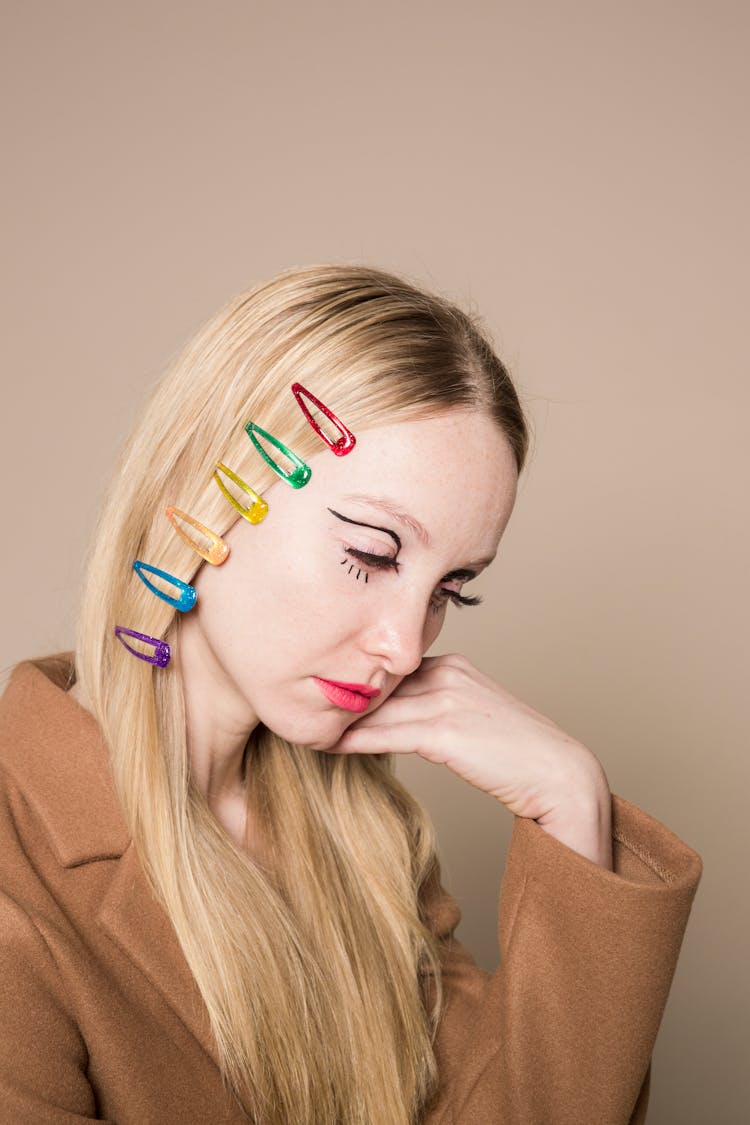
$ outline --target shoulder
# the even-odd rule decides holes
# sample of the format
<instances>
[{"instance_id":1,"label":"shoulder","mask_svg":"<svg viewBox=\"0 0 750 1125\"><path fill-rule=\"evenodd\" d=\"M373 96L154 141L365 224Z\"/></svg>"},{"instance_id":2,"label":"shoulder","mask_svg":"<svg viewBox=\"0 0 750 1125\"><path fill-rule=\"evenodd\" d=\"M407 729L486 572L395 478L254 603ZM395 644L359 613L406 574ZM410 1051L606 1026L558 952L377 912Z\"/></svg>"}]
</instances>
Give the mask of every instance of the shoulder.
<instances>
[{"instance_id":1,"label":"shoulder","mask_svg":"<svg viewBox=\"0 0 750 1125\"><path fill-rule=\"evenodd\" d=\"M68 722L60 725L60 719L66 717L68 699L63 680L63 665L57 657L38 662L24 661L15 666L0 700L0 766L10 775L23 775L30 758L42 756L59 742L59 736L67 733ZM69 667L72 675L72 657Z\"/></svg>"},{"instance_id":2,"label":"shoulder","mask_svg":"<svg viewBox=\"0 0 750 1125\"><path fill-rule=\"evenodd\" d=\"M130 838L109 770L108 752L94 717L72 699L59 680L29 661L16 666L0 702L0 800L3 806L1 831L6 840L14 835L28 855L48 846L61 867L72 867L94 858L119 857L127 847Z\"/></svg>"},{"instance_id":3,"label":"shoulder","mask_svg":"<svg viewBox=\"0 0 750 1125\"><path fill-rule=\"evenodd\" d=\"M72 996L80 983L80 966L92 957L92 935L97 934L99 912L107 899L130 840L107 766L107 754L95 720L35 665L18 666L0 702L0 979L13 980L12 992L43 1011L47 1005L67 1003L58 983L65 977Z\"/></svg>"}]
</instances>

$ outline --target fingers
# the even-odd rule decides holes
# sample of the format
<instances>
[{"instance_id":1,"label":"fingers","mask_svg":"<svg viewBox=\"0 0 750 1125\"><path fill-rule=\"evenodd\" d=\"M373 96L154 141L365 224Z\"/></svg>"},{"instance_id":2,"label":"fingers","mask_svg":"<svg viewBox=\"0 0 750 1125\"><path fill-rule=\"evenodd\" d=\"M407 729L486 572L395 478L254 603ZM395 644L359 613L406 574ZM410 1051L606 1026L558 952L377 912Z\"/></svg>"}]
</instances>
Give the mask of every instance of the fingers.
<instances>
[{"instance_id":1,"label":"fingers","mask_svg":"<svg viewBox=\"0 0 750 1125\"><path fill-rule=\"evenodd\" d=\"M355 721L348 729L353 731L375 726L386 726L391 724L420 721L435 714L439 706L438 700L433 698L433 693L427 689L404 695L393 695L383 703L381 707Z\"/></svg>"},{"instance_id":2,"label":"fingers","mask_svg":"<svg viewBox=\"0 0 750 1125\"><path fill-rule=\"evenodd\" d=\"M418 669L402 681L392 695L400 698L409 695L421 694L426 691L449 687L459 681L465 684L467 679L482 680L486 678L461 654L447 654L433 657L424 657Z\"/></svg>"},{"instance_id":3,"label":"fingers","mask_svg":"<svg viewBox=\"0 0 750 1125\"><path fill-rule=\"evenodd\" d=\"M423 657L421 663L416 671L412 676L419 676L423 674L429 673L437 669L471 670L476 671L470 661L464 655L457 653L450 653L429 657Z\"/></svg>"},{"instance_id":4,"label":"fingers","mask_svg":"<svg viewBox=\"0 0 750 1125\"><path fill-rule=\"evenodd\" d=\"M432 760L436 760L437 748L437 731L432 723L397 722L368 727L352 728L346 731L337 745L338 752L370 754L387 753L407 754L414 753Z\"/></svg>"}]
</instances>

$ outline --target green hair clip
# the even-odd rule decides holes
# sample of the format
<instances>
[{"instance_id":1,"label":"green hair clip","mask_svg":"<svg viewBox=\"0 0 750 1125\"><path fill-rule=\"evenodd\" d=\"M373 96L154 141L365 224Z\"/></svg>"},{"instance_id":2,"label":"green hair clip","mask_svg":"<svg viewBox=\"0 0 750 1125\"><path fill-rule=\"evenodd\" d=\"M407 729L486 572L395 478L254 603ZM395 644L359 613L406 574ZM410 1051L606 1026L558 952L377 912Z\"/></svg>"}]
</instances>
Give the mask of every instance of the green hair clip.
<instances>
[{"instance_id":1,"label":"green hair clip","mask_svg":"<svg viewBox=\"0 0 750 1125\"><path fill-rule=\"evenodd\" d=\"M248 422L245 427L246 432L257 450L272 469L293 488L298 489L304 486L309 480L311 476L311 468L304 462L290 449L278 439L252 422ZM295 468L288 472L284 471L261 445L255 434L260 435L274 446L280 453L291 461Z\"/></svg>"}]
</instances>

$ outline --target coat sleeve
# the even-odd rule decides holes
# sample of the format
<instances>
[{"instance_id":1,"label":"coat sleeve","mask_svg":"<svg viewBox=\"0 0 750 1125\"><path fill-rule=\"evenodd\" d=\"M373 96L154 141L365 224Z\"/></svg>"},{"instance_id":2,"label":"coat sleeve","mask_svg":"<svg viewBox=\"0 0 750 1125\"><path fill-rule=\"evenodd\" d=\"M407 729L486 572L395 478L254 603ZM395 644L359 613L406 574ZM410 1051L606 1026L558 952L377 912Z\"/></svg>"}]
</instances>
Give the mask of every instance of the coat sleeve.
<instances>
[{"instance_id":1,"label":"coat sleeve","mask_svg":"<svg viewBox=\"0 0 750 1125\"><path fill-rule=\"evenodd\" d=\"M0 1125L82 1125L86 1122L104 1120L97 1117L94 1094L86 1076L88 1057L86 1047L67 1006L54 961L42 936L26 913L7 894L0 894Z\"/></svg>"},{"instance_id":2,"label":"coat sleeve","mask_svg":"<svg viewBox=\"0 0 750 1125\"><path fill-rule=\"evenodd\" d=\"M665 826L624 799L612 795L613 872L599 866L551 836L532 820L515 817L499 902L499 966L493 974L483 971L453 934L461 916L457 902L441 888L427 912L444 946L445 1014L438 1031L436 1053L441 1079L440 1092L425 1125L640 1125L645 1120L651 1073L651 1058L693 900L702 872L702 859Z\"/></svg>"}]
</instances>

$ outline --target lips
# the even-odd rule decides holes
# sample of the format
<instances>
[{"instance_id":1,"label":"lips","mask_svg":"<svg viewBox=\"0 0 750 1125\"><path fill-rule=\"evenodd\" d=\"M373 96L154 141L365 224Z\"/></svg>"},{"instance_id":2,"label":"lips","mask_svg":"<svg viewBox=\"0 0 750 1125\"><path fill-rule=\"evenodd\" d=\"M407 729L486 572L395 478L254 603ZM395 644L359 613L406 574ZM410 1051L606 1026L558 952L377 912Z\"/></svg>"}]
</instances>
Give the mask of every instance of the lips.
<instances>
[{"instance_id":1,"label":"lips","mask_svg":"<svg viewBox=\"0 0 750 1125\"><path fill-rule=\"evenodd\" d=\"M380 689L363 684L342 683L328 680L317 677L313 677L325 697L336 706L351 712L361 713L366 710L371 700L380 694Z\"/></svg>"}]
</instances>

